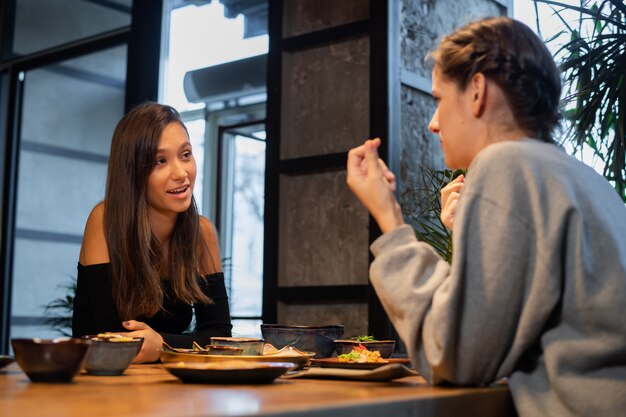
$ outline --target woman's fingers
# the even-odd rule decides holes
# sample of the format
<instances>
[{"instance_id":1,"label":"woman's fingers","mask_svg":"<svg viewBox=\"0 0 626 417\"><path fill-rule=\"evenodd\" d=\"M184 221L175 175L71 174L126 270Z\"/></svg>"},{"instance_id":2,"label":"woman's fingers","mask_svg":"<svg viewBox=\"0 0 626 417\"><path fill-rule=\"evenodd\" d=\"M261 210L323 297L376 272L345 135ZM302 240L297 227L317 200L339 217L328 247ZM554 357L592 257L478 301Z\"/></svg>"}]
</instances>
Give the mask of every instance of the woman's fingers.
<instances>
[{"instance_id":1,"label":"woman's fingers","mask_svg":"<svg viewBox=\"0 0 626 417\"><path fill-rule=\"evenodd\" d=\"M143 322L132 320L122 322L124 326L130 331L126 333L127 336L136 337L143 337L144 339L141 350L135 358L133 363L152 362L158 360L163 342L162 336L145 323Z\"/></svg>"},{"instance_id":2,"label":"woman's fingers","mask_svg":"<svg viewBox=\"0 0 626 417\"><path fill-rule=\"evenodd\" d=\"M130 331L144 330L148 328L150 328L146 323L139 321L133 320L130 320L122 322L123 326Z\"/></svg>"},{"instance_id":3,"label":"woman's fingers","mask_svg":"<svg viewBox=\"0 0 626 417\"><path fill-rule=\"evenodd\" d=\"M460 193L464 185L464 176L460 175L441 189L440 193L441 195L441 204L442 208L445 207L447 200L452 193Z\"/></svg>"},{"instance_id":4,"label":"woman's fingers","mask_svg":"<svg viewBox=\"0 0 626 417\"><path fill-rule=\"evenodd\" d=\"M441 210L440 217L442 224L448 228L448 229L453 230L454 221L456 213L456 209L460 195L458 192L451 192L446 201L445 205L443 205Z\"/></svg>"},{"instance_id":5,"label":"woman's fingers","mask_svg":"<svg viewBox=\"0 0 626 417\"><path fill-rule=\"evenodd\" d=\"M460 195L464 186L464 182L465 180L464 175L460 175L441 189L441 210L440 217L441 221L448 229L453 230L454 220L456 213L456 209Z\"/></svg>"},{"instance_id":6,"label":"woman's fingers","mask_svg":"<svg viewBox=\"0 0 626 417\"><path fill-rule=\"evenodd\" d=\"M396 188L396 178L394 174L389 170L387 166L382 159L379 158L378 161L382 171L384 177L390 185L393 191L395 192Z\"/></svg>"}]
</instances>

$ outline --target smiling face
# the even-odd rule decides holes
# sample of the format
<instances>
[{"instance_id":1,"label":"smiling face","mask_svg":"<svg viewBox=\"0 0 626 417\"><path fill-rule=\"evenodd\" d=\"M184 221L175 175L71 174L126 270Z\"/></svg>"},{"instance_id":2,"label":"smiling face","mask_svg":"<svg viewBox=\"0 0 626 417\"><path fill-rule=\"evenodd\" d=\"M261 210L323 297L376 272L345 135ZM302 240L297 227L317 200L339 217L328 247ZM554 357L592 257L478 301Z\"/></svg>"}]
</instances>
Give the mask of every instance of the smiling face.
<instances>
[{"instance_id":1,"label":"smiling face","mask_svg":"<svg viewBox=\"0 0 626 417\"><path fill-rule=\"evenodd\" d=\"M160 215L175 218L177 214L186 211L191 203L196 174L196 164L192 152L192 147L186 130L177 121L167 125L160 137L157 152L155 156L153 169L148 178L147 195L150 216Z\"/></svg>"},{"instance_id":2,"label":"smiling face","mask_svg":"<svg viewBox=\"0 0 626 417\"><path fill-rule=\"evenodd\" d=\"M439 136L446 164L451 169L462 169L468 167L477 152L476 148L480 134L472 114L472 105L470 88L462 92L454 82L445 78L435 65L432 75L432 95L437 101L437 108L429 124L429 130Z\"/></svg>"}]
</instances>

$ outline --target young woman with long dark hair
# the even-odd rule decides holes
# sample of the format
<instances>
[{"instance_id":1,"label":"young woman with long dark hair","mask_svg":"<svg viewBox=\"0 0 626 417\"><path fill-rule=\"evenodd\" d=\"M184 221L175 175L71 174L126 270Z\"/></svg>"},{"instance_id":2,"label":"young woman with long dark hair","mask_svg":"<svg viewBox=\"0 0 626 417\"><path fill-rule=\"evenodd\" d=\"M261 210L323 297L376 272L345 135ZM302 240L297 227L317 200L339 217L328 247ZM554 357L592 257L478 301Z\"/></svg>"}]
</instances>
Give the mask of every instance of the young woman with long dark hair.
<instances>
[{"instance_id":1,"label":"young woman with long dark hair","mask_svg":"<svg viewBox=\"0 0 626 417\"><path fill-rule=\"evenodd\" d=\"M163 342L180 347L190 347L193 341L206 346L211 336L231 336L231 327L228 300L221 268L219 245L215 229L209 220L199 215L192 194L196 176L196 166L188 133L176 110L169 106L153 103L146 103L136 107L120 120L113 135L108 170L105 199L94 208L87 221L78 266L78 278L73 317L73 336L80 336L105 332L125 332L129 335L144 337L144 344L135 362L156 361ZM195 330L189 328L195 314Z\"/></svg>"}]
</instances>

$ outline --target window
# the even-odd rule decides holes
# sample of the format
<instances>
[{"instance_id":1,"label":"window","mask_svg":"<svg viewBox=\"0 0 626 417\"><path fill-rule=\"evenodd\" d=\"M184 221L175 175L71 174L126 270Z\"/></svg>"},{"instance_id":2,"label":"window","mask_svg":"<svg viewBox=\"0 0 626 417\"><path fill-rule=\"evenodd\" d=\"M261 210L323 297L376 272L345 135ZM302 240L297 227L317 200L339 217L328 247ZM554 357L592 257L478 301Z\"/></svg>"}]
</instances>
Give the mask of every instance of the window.
<instances>
[{"instance_id":1,"label":"window","mask_svg":"<svg viewBox=\"0 0 626 417\"><path fill-rule=\"evenodd\" d=\"M264 127L265 109L265 55L268 49L267 23L263 19L267 6L267 1L248 1L242 10L233 10L217 1L208 1L203 5L181 5L180 1L168 0L168 18L166 54L163 58L163 76L160 101L176 108L181 114L190 134L198 169L194 193L200 212L214 222L220 235L220 245L233 322L233 334L240 336L260 336L262 297L263 224L265 155ZM237 15L231 19L224 16Z\"/></svg>"},{"instance_id":2,"label":"window","mask_svg":"<svg viewBox=\"0 0 626 417\"><path fill-rule=\"evenodd\" d=\"M73 0L46 2L16 0L14 15L4 17L8 20L2 35L13 42L3 44L2 59L20 57L6 63L12 71L2 72L15 81L17 89L6 96L7 104L1 111L16 115L14 135L6 139L15 143L18 150L10 163L17 170L9 173L9 180L16 188L5 190L5 199L15 207L14 216L9 215L8 237L3 255L3 285L11 301L3 305L3 317L10 316L8 329L3 323L1 349L8 351L9 338L26 337L52 338L70 332L68 319L52 329L50 318L71 316L71 303L52 310L44 308L56 300L63 300L72 295L71 286L76 277L76 269L85 221L92 208L103 199L111 133L120 117L124 114L128 41L132 1L124 0L99 4Z\"/></svg>"},{"instance_id":3,"label":"window","mask_svg":"<svg viewBox=\"0 0 626 417\"><path fill-rule=\"evenodd\" d=\"M265 160L265 127L263 122L253 121L220 128L219 151L220 182L218 226L222 235L222 255L225 261L226 282L230 297L231 314L234 325L240 333L250 335L259 335L261 322L262 304L263 255Z\"/></svg>"}]
</instances>

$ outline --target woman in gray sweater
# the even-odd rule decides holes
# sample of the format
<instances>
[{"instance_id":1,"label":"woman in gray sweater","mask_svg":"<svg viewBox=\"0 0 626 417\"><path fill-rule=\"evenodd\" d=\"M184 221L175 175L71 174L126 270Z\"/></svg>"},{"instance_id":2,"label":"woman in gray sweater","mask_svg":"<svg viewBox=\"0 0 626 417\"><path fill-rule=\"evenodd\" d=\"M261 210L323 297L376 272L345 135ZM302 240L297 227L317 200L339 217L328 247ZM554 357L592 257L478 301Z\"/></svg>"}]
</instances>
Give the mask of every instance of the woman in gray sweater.
<instances>
[{"instance_id":1,"label":"woman in gray sweater","mask_svg":"<svg viewBox=\"0 0 626 417\"><path fill-rule=\"evenodd\" d=\"M442 218L453 229L454 257L450 266L427 244L417 240L411 227L405 224L395 196L395 177L378 157L379 139L370 140L350 151L348 159L348 185L374 217L384 234L370 246L375 256L369 275L382 304L407 347L412 362L430 383L485 384L507 376L519 416L617 416L626 413L626 207L604 178L554 145L551 134L559 119L560 77L551 55L532 31L521 23L508 18L491 18L471 23L443 39L431 57L434 62L432 93L438 104L428 129L439 136L448 168L468 168L466 177L444 188Z\"/></svg>"}]
</instances>

